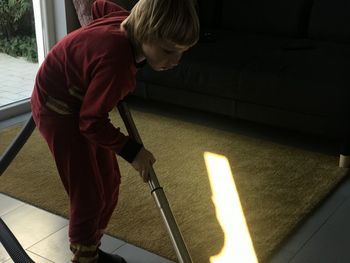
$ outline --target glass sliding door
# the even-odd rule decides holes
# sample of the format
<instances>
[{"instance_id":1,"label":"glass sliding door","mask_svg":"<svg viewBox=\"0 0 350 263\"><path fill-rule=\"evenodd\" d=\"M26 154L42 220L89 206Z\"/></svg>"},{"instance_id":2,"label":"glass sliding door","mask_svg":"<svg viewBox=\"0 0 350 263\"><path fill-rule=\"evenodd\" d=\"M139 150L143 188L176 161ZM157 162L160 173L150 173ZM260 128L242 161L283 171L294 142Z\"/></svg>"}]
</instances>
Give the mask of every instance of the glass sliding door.
<instances>
[{"instance_id":1,"label":"glass sliding door","mask_svg":"<svg viewBox=\"0 0 350 263\"><path fill-rule=\"evenodd\" d=\"M29 100L32 91L37 70L44 57L45 46L45 40L44 33L49 34L49 32L45 32L45 25L42 18L43 14L42 1L38 0L2 0L0 3L0 120L15 115L18 109L25 109L29 112Z\"/></svg>"},{"instance_id":2,"label":"glass sliding door","mask_svg":"<svg viewBox=\"0 0 350 263\"><path fill-rule=\"evenodd\" d=\"M38 68L38 64L37 43L35 33L35 26L33 4L32 0L21 0L17 1L5 0L0 2L0 26L1 24L0 47L0 107L4 106L26 99L30 96L34 81L33 80Z\"/></svg>"}]
</instances>

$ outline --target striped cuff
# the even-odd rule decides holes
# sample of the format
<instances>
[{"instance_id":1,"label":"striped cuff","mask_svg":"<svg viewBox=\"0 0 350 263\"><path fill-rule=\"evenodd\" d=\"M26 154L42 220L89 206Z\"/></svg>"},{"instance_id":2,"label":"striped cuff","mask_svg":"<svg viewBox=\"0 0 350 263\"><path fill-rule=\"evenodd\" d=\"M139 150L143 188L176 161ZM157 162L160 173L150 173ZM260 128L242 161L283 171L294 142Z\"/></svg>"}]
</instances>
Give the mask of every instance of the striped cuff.
<instances>
[{"instance_id":1,"label":"striped cuff","mask_svg":"<svg viewBox=\"0 0 350 263\"><path fill-rule=\"evenodd\" d=\"M93 245L87 246L79 244L75 244L71 243L70 248L71 252L72 250L73 256L71 260L72 263L94 263L98 262L98 249L99 245Z\"/></svg>"},{"instance_id":2,"label":"striped cuff","mask_svg":"<svg viewBox=\"0 0 350 263\"><path fill-rule=\"evenodd\" d=\"M131 138L129 138L129 139L124 146L120 152L119 155L120 156L127 161L127 162L132 163L136 156L144 145L140 144L133 139Z\"/></svg>"}]
</instances>

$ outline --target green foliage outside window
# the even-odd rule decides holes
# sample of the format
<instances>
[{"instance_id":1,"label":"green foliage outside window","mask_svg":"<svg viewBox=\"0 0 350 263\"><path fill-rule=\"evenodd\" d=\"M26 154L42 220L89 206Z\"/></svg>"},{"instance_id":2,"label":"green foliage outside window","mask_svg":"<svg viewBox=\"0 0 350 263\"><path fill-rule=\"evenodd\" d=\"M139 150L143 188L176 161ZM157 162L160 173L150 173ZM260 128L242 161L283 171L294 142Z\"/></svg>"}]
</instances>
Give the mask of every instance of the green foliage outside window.
<instances>
[{"instance_id":1,"label":"green foliage outside window","mask_svg":"<svg viewBox=\"0 0 350 263\"><path fill-rule=\"evenodd\" d=\"M22 36L15 36L17 37L12 37L8 39L0 39L0 53L5 53L12 56L17 57L24 57L29 61L34 62L38 62L37 53L36 43L36 39L34 37Z\"/></svg>"},{"instance_id":2,"label":"green foliage outside window","mask_svg":"<svg viewBox=\"0 0 350 263\"><path fill-rule=\"evenodd\" d=\"M37 51L33 17L33 13L32 0L0 0L0 52L6 53L12 56L16 56L24 57L33 62L37 62Z\"/></svg>"}]
</instances>

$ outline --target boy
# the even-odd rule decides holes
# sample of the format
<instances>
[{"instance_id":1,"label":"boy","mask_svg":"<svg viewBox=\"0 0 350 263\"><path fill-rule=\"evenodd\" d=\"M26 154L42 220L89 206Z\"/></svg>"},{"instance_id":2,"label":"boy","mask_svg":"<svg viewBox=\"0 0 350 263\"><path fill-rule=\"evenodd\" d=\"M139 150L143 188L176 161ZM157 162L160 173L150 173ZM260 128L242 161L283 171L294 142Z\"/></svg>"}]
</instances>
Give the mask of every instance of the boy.
<instances>
[{"instance_id":1,"label":"boy","mask_svg":"<svg viewBox=\"0 0 350 263\"><path fill-rule=\"evenodd\" d=\"M137 65L145 60L155 70L167 70L177 65L183 52L198 42L199 26L194 4L191 0L140 0L130 13L111 2L98 0L92 6L93 22L69 34L52 48L38 72L31 101L34 120L40 132L45 139L53 155L61 179L70 200L69 223L69 232L70 248L73 253L72 262L126 262L121 257L105 253L99 249L101 238L117 202L120 180L120 174L115 154L125 159L138 171L146 183L148 179L148 172L155 159L152 154L141 145L122 133L109 122L108 114L135 86L135 76Z\"/></svg>"}]
</instances>

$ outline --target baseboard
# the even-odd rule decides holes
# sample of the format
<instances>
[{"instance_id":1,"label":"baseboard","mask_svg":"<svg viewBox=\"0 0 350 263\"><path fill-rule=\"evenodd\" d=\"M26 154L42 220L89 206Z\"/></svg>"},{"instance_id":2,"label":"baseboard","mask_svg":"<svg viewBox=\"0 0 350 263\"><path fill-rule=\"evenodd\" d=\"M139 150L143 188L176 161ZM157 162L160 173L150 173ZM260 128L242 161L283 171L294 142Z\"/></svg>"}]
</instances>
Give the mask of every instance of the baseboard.
<instances>
[{"instance_id":1,"label":"baseboard","mask_svg":"<svg viewBox=\"0 0 350 263\"><path fill-rule=\"evenodd\" d=\"M23 100L17 101L17 102L6 105L2 107L0 107L0 121L6 120L19 115L31 112L31 106L30 101L29 99L25 99Z\"/></svg>"}]
</instances>

